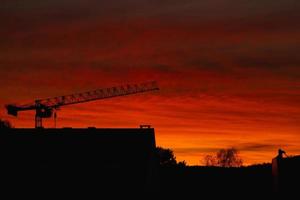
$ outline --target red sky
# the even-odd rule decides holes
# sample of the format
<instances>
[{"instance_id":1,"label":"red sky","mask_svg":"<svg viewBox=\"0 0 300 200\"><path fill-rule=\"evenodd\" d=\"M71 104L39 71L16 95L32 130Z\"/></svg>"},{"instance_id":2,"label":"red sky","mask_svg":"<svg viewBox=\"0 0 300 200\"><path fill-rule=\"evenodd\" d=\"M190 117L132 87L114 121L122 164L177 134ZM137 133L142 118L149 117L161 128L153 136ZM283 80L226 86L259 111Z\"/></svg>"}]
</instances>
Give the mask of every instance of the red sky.
<instances>
[{"instance_id":1,"label":"red sky","mask_svg":"<svg viewBox=\"0 0 300 200\"><path fill-rule=\"evenodd\" d=\"M159 92L124 97L65 107L58 114L58 126L85 127L89 126L104 127L137 127L141 124L151 124L156 129L157 145L172 148L179 160L185 160L190 164L201 164L202 155L214 152L221 148L235 147L239 150L246 164L269 162L280 146L290 154L300 154L300 59L299 55L300 45L300 2L293 0L261 1L231 0L176 1L162 0L130 0L105 2L76 0L27 1L3 0L0 9L0 75L0 117L11 121L17 127L33 127L34 113L23 112L18 119L6 115L4 107L5 103L26 103L38 98L50 97L122 84L157 80L161 88ZM48 120L47 127L53 126L53 120Z\"/></svg>"}]
</instances>

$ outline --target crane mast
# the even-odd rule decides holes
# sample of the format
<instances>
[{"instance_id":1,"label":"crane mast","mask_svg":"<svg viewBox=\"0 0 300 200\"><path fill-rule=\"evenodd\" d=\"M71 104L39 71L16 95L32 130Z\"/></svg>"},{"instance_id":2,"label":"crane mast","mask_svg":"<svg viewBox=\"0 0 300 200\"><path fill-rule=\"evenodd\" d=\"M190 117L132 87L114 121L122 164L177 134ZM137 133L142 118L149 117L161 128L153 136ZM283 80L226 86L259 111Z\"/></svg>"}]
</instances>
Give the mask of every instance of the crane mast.
<instances>
[{"instance_id":1,"label":"crane mast","mask_svg":"<svg viewBox=\"0 0 300 200\"><path fill-rule=\"evenodd\" d=\"M92 101L109 98L147 92L156 90L160 90L157 84L154 80L150 82L146 82L138 84L130 84L113 87L78 93L62 96L55 97L53 98L39 99L34 102L35 103L22 105L9 104L5 106L9 115L17 116L19 111L35 110L35 128L43 128L42 121L43 118L49 118L53 116L53 112L56 118L56 110L63 106L82 103Z\"/></svg>"}]
</instances>

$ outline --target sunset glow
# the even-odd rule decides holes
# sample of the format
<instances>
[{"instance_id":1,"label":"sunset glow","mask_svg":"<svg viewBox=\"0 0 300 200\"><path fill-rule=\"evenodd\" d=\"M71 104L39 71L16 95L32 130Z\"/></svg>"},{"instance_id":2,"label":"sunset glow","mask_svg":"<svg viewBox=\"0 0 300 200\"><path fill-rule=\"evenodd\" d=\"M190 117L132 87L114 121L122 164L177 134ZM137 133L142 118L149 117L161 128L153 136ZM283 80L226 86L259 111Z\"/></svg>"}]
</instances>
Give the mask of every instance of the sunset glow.
<instances>
[{"instance_id":1,"label":"sunset glow","mask_svg":"<svg viewBox=\"0 0 300 200\"><path fill-rule=\"evenodd\" d=\"M68 94L129 83L137 83L156 79L160 87L159 91L63 107L58 113L58 127L137 127L141 124L150 124L155 128L157 145L173 149L178 160L186 160L189 165L200 165L203 155L210 154L221 148L235 147L239 150L246 165L271 161L278 148L283 148L289 155L300 154L300 59L299 55L300 47L300 2L289 0L267 1L238 1L234 0L218 1L159 1L130 0L106 2L77 0L27 1L5 0L0 7L0 21L3 27L0 31L0 118L10 120L15 127L34 127L34 112L23 112L16 118L7 115L4 105L8 103L30 103L36 99ZM44 120L46 127L54 127L53 119Z\"/></svg>"}]
</instances>

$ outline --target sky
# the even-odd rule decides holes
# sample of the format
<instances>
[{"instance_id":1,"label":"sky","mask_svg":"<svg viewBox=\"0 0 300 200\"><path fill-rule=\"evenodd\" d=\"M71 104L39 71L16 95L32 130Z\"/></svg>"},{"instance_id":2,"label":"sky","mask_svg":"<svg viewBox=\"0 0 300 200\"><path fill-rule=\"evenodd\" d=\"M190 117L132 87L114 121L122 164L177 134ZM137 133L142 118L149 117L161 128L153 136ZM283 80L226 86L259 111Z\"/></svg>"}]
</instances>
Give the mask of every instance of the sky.
<instances>
[{"instance_id":1,"label":"sky","mask_svg":"<svg viewBox=\"0 0 300 200\"><path fill-rule=\"evenodd\" d=\"M137 127L141 124L150 124L155 128L157 145L173 149L178 160L184 160L191 165L201 165L204 155L211 154L222 148L237 148L246 165L271 161L276 155L278 148L282 148L290 155L300 154L300 1L296 0L121 0L102 1L96 0L26 0L1 0L0 13L0 109L0 118L11 121L15 127L34 127L34 112L23 112L16 118L7 115L4 105L10 103L30 103L37 99L75 93L123 84L157 80L161 91L109 99L63 107L58 113L58 127ZM52 119L44 120L46 127L53 127L54 123Z\"/></svg>"}]
</instances>

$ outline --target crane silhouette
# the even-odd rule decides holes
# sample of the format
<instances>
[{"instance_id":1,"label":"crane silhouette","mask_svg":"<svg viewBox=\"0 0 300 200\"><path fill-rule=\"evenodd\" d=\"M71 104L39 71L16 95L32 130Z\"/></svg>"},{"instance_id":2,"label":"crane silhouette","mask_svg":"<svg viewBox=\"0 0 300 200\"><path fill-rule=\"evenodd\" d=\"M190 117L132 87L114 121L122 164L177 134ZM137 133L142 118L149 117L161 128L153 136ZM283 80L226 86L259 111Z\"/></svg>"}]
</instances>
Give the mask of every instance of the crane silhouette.
<instances>
[{"instance_id":1,"label":"crane silhouette","mask_svg":"<svg viewBox=\"0 0 300 200\"><path fill-rule=\"evenodd\" d=\"M42 121L43 118L48 118L52 117L54 112L54 117L56 122L56 110L63 106L82 103L92 101L103 99L129 95L157 90L160 90L155 80L154 81L147 82L136 84L130 84L113 87L78 93L50 98L42 99L35 100L34 103L28 104L19 105L13 104L9 104L5 106L8 114L16 117L18 116L18 112L22 111L35 110L35 128L43 128Z\"/></svg>"}]
</instances>

